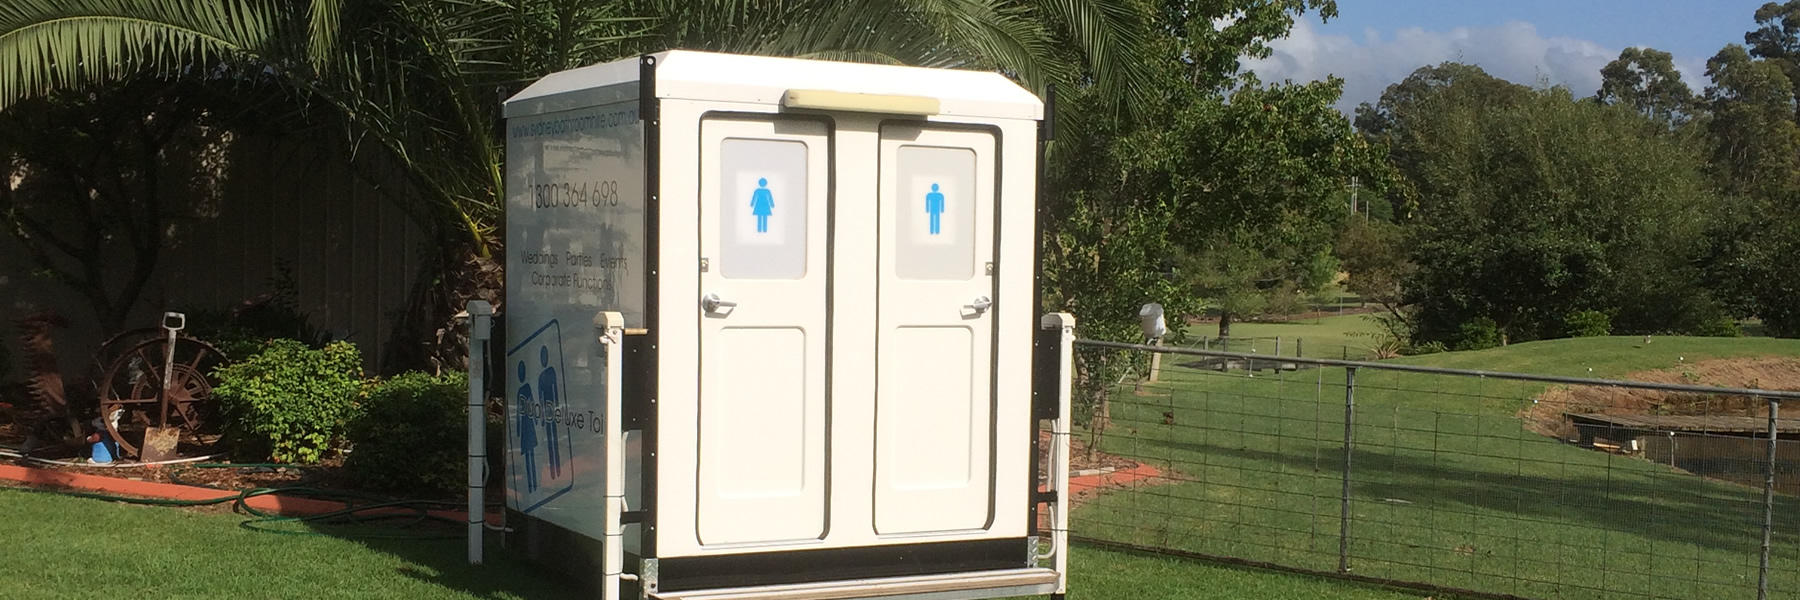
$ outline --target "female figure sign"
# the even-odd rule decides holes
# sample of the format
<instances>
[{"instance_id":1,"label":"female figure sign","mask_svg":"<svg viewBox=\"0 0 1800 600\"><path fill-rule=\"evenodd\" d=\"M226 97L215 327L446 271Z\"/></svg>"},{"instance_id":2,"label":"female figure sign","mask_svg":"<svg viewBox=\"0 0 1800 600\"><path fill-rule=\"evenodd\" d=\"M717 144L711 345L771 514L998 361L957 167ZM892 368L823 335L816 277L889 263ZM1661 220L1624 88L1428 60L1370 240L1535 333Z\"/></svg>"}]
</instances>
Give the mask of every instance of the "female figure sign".
<instances>
[{"instance_id":1,"label":"female figure sign","mask_svg":"<svg viewBox=\"0 0 1800 600\"><path fill-rule=\"evenodd\" d=\"M757 233L767 233L768 225L774 204L772 192L767 188L768 184L766 178L759 178L758 187L753 193L750 204L753 212L757 219Z\"/></svg>"}]
</instances>

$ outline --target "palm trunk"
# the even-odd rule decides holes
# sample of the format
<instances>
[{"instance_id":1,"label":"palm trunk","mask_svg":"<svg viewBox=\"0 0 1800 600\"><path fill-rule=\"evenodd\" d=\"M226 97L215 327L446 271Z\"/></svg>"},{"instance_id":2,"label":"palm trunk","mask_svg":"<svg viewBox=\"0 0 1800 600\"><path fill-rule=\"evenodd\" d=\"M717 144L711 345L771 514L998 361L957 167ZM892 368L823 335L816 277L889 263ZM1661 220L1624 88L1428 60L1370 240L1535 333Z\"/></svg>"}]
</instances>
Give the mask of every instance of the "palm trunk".
<instances>
[{"instance_id":1,"label":"palm trunk","mask_svg":"<svg viewBox=\"0 0 1800 600\"><path fill-rule=\"evenodd\" d=\"M439 235L452 241L440 240L432 262L422 268L413 287L404 318L395 327L381 362L381 371L389 374L412 370L439 373L445 370L468 370L467 355L468 334L464 323L457 317L471 300L485 300L501 311L504 298L504 277L498 240L488 240L487 247L493 258L480 257L480 249L463 235Z\"/></svg>"}]
</instances>

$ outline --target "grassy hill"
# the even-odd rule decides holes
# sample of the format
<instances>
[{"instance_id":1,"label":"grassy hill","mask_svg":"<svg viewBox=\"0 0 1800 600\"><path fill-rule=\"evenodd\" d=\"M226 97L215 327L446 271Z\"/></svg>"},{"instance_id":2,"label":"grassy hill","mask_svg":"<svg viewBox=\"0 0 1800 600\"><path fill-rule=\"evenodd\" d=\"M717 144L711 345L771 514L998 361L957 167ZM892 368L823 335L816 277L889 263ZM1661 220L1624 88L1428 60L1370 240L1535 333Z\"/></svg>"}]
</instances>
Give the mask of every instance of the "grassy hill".
<instances>
[{"instance_id":1,"label":"grassy hill","mask_svg":"<svg viewBox=\"0 0 1800 600\"><path fill-rule=\"evenodd\" d=\"M1760 489L1714 482L1640 459L1596 452L1527 432L1516 415L1547 385L1484 379L1363 370L1357 375L1351 566L1355 573L1541 598L1697 598L1754 597L1762 511ZM1205 371L1170 364L1166 361L1161 384L1112 394L1114 424L1102 445L1106 451L1146 461L1174 473L1171 483L1105 495L1075 512L1073 529L1081 535L1273 562L1326 571L1337 568L1345 373L1339 368L1279 374ZM1410 357L1397 362L1471 369L1607 377L1713 358L1800 354L1800 341L1753 338L1607 337L1536 342L1485 351ZM1784 496L1778 501L1774 595L1800 594L1800 502Z\"/></svg>"}]
</instances>

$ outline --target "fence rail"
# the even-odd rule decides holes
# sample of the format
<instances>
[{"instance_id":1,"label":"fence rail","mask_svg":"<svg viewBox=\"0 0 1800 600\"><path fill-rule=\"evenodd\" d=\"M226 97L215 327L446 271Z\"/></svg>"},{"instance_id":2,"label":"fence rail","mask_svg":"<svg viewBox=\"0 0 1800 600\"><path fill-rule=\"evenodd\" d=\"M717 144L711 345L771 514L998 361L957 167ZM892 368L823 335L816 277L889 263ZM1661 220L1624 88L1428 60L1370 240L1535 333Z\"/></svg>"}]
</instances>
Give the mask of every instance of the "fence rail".
<instances>
[{"instance_id":1,"label":"fence rail","mask_svg":"<svg viewBox=\"0 0 1800 600\"><path fill-rule=\"evenodd\" d=\"M1254 354L1080 340L1077 353L1154 353L1161 358L1158 378L1108 387L1088 430L1089 448L1154 467L1160 474L1095 498L1074 514L1072 532L1092 541L1183 555L1201 555L1477 596L1532 598L1771 598L1800 594L1800 501L1782 491L1800 489L1800 419L1779 419L1782 402L1800 401L1800 392L1442 368L1429 366Z\"/></svg>"}]
</instances>

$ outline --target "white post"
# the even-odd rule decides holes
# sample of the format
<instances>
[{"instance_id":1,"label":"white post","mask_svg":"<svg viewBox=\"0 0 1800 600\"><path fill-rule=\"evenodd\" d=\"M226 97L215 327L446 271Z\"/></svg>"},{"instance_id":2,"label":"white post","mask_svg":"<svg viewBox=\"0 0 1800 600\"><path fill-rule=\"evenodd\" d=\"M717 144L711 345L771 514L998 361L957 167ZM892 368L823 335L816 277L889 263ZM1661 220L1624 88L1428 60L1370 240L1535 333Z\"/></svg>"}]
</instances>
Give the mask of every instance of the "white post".
<instances>
[{"instance_id":1,"label":"white post","mask_svg":"<svg viewBox=\"0 0 1800 600\"><path fill-rule=\"evenodd\" d=\"M1160 380L1162 352L1153 352L1148 381L1152 383L1156 383ZM1163 346L1163 341L1160 337L1153 341L1153 345L1158 346Z\"/></svg>"},{"instance_id":2,"label":"white post","mask_svg":"<svg viewBox=\"0 0 1800 600\"><path fill-rule=\"evenodd\" d=\"M1069 313L1056 313L1043 316L1041 325L1043 329L1062 331L1058 351L1058 415L1052 426L1051 459L1051 479L1055 500L1051 507L1051 544L1054 555L1054 569L1059 575L1053 598L1061 598L1066 593L1068 574L1068 555L1069 551L1068 532L1070 453L1070 438L1072 426L1072 398L1073 350L1075 318Z\"/></svg>"},{"instance_id":3,"label":"white post","mask_svg":"<svg viewBox=\"0 0 1800 600\"><path fill-rule=\"evenodd\" d=\"M625 497L625 450L622 413L623 343L624 318L621 312L601 312L595 316L594 325L605 355L605 401L604 430L606 449L605 526L603 548L604 558L602 588L602 600L619 600L624 563L623 543L624 535L623 517Z\"/></svg>"},{"instance_id":4,"label":"white post","mask_svg":"<svg viewBox=\"0 0 1800 600\"><path fill-rule=\"evenodd\" d=\"M469 302L466 309L470 325L467 384L468 478L467 553L469 565L482 565L484 552L483 537L485 525L486 435L485 379L484 372L487 363L486 346L491 334L492 306L486 301L474 300Z\"/></svg>"}]
</instances>

